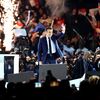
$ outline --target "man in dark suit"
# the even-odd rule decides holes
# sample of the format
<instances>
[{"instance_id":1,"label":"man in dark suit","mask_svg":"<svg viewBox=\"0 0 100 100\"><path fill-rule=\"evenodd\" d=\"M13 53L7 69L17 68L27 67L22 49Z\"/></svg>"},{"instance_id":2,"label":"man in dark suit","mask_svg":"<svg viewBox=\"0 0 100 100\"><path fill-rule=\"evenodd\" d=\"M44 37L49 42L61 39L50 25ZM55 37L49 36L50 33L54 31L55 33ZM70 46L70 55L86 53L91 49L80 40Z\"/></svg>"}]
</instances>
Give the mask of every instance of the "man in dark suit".
<instances>
[{"instance_id":1,"label":"man in dark suit","mask_svg":"<svg viewBox=\"0 0 100 100\"><path fill-rule=\"evenodd\" d=\"M61 31L62 29L62 31L56 34L53 34L53 29L51 28L47 28L46 33L45 31L45 36L41 37L39 41L38 48L38 58L39 64L43 63L44 64L52 64L56 63L56 59L62 55L61 52L61 51L57 43L57 39L58 39L64 35L65 31L65 27L63 24Z\"/></svg>"}]
</instances>

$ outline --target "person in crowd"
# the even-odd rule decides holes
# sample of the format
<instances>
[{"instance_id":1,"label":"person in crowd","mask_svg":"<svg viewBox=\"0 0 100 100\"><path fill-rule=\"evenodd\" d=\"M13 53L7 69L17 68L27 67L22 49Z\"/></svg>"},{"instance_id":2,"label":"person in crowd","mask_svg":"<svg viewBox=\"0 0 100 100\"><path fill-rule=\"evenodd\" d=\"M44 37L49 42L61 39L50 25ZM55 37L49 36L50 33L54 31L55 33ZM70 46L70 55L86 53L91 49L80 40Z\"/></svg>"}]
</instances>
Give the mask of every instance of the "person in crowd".
<instances>
[{"instance_id":1,"label":"person in crowd","mask_svg":"<svg viewBox=\"0 0 100 100\"><path fill-rule=\"evenodd\" d=\"M64 35L65 31L65 25L63 25L60 33L56 33L56 34L53 33L53 29L51 28L47 28L45 36L41 37L39 41L38 48L38 58L39 64L43 63L44 64L49 64L56 63L56 60L59 56L60 58L60 52L61 54L60 49L57 48L59 47L57 43L57 39L58 39Z\"/></svg>"},{"instance_id":2,"label":"person in crowd","mask_svg":"<svg viewBox=\"0 0 100 100\"><path fill-rule=\"evenodd\" d=\"M79 58L78 58L73 69L73 76L72 74L73 79L80 78L84 75L83 74L87 72L88 71L94 71L94 65L90 62L91 54L88 50L86 53L85 51L82 55L82 52Z\"/></svg>"},{"instance_id":3,"label":"person in crowd","mask_svg":"<svg viewBox=\"0 0 100 100\"><path fill-rule=\"evenodd\" d=\"M30 30L28 34L30 46L30 50L34 50L34 53L37 54L37 50L38 46L37 48L39 40L39 39L43 32L46 28L44 24L40 22L35 18L32 19L32 24L34 27L34 28Z\"/></svg>"},{"instance_id":4,"label":"person in crowd","mask_svg":"<svg viewBox=\"0 0 100 100\"><path fill-rule=\"evenodd\" d=\"M80 8L78 13L77 20L76 29L74 29L78 32L76 33L80 33L79 34L85 42L87 48L90 49L90 39L92 38L94 30L87 15L87 9L83 8Z\"/></svg>"},{"instance_id":5,"label":"person in crowd","mask_svg":"<svg viewBox=\"0 0 100 100\"><path fill-rule=\"evenodd\" d=\"M74 55L74 53L75 49L71 46L71 41L69 40L68 39L65 45L63 45L64 56L65 55L68 57L70 57Z\"/></svg>"},{"instance_id":6,"label":"person in crowd","mask_svg":"<svg viewBox=\"0 0 100 100\"><path fill-rule=\"evenodd\" d=\"M19 51L23 51L26 46L27 48L28 44L27 37L27 33L24 27L24 24L20 21L22 20L18 20L15 25L15 28L12 30L13 34L13 40L12 41L14 42L12 42L14 46L14 50L16 47ZM13 47L12 46L12 48L13 48Z\"/></svg>"},{"instance_id":7,"label":"person in crowd","mask_svg":"<svg viewBox=\"0 0 100 100\"><path fill-rule=\"evenodd\" d=\"M100 77L96 75L91 75L93 76L90 76L88 80L90 84L94 85L98 84L99 78L100 80Z\"/></svg>"},{"instance_id":8,"label":"person in crowd","mask_svg":"<svg viewBox=\"0 0 100 100\"><path fill-rule=\"evenodd\" d=\"M81 52L85 52L89 51L85 46L85 42L82 40L80 40L78 44L78 48L76 50L75 55L76 55Z\"/></svg>"},{"instance_id":9,"label":"person in crowd","mask_svg":"<svg viewBox=\"0 0 100 100\"><path fill-rule=\"evenodd\" d=\"M65 14L64 18L66 25L66 33L68 34L66 34L69 39L73 39L72 38L77 36L77 34L72 30L77 28L77 23L78 19L77 21L78 13L77 8L73 8L70 13L66 13L66 16Z\"/></svg>"},{"instance_id":10,"label":"person in crowd","mask_svg":"<svg viewBox=\"0 0 100 100\"><path fill-rule=\"evenodd\" d=\"M57 81L56 77L54 77L51 70L49 70L47 71L46 82Z\"/></svg>"}]
</instances>

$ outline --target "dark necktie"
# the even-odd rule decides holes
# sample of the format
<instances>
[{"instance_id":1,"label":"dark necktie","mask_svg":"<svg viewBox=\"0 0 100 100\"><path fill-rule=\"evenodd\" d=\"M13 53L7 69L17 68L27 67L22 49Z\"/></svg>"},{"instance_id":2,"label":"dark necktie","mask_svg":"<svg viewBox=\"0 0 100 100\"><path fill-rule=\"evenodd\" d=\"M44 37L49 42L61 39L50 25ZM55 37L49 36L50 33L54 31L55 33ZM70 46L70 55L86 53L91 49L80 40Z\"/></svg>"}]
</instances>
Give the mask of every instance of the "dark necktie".
<instances>
[{"instance_id":1,"label":"dark necktie","mask_svg":"<svg viewBox=\"0 0 100 100\"><path fill-rule=\"evenodd\" d=\"M52 54L51 47L51 41L49 36L48 40L49 38L49 50L50 56Z\"/></svg>"}]
</instances>

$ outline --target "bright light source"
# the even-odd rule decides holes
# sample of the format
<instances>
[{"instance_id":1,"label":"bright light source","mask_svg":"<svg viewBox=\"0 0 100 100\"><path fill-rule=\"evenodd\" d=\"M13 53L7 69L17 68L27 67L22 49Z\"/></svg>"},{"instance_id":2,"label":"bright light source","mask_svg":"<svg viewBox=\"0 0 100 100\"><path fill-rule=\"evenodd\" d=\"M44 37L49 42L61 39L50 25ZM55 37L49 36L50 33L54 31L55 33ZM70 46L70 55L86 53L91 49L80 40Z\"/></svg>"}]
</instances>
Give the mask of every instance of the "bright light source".
<instances>
[{"instance_id":1,"label":"bright light source","mask_svg":"<svg viewBox=\"0 0 100 100\"><path fill-rule=\"evenodd\" d=\"M3 27L4 35L5 33L4 46L6 47L6 51L7 51L11 50L12 46L12 38L13 34L12 31L14 24L15 19L14 18L15 13L17 13L19 4L19 2L16 3L16 0L0 0L0 3L1 5L4 9L2 12L3 15L1 19L2 19Z\"/></svg>"}]
</instances>

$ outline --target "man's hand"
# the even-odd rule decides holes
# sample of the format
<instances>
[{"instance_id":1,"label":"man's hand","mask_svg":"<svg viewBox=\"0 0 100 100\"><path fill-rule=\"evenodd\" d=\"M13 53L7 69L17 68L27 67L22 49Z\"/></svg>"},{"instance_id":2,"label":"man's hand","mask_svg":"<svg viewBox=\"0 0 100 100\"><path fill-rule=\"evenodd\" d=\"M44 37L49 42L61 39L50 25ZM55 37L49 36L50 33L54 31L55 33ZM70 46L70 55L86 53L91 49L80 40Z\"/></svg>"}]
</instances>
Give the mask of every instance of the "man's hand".
<instances>
[{"instance_id":1,"label":"man's hand","mask_svg":"<svg viewBox=\"0 0 100 100\"><path fill-rule=\"evenodd\" d=\"M39 61L39 65L42 65L42 61Z\"/></svg>"},{"instance_id":2,"label":"man's hand","mask_svg":"<svg viewBox=\"0 0 100 100\"><path fill-rule=\"evenodd\" d=\"M62 23L61 28L62 33L65 33L66 27L67 26L63 24Z\"/></svg>"}]
</instances>

